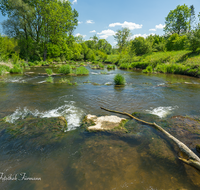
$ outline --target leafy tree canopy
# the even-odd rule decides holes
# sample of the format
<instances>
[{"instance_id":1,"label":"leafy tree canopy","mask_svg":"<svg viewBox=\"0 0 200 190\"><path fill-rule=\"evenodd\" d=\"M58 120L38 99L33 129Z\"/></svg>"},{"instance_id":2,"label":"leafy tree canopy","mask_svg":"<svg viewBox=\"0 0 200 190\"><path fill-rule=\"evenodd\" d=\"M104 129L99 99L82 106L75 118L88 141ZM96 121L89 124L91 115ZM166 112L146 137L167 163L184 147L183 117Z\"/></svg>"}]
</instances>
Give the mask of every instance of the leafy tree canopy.
<instances>
[{"instance_id":1,"label":"leafy tree canopy","mask_svg":"<svg viewBox=\"0 0 200 190\"><path fill-rule=\"evenodd\" d=\"M176 8L176 9L170 11L168 15L165 19L166 20L165 23L166 26L165 26L164 30L166 34L170 34L177 33L177 34L186 33L190 28L190 22L191 10L188 6L184 4L185 5L178 5Z\"/></svg>"}]
</instances>

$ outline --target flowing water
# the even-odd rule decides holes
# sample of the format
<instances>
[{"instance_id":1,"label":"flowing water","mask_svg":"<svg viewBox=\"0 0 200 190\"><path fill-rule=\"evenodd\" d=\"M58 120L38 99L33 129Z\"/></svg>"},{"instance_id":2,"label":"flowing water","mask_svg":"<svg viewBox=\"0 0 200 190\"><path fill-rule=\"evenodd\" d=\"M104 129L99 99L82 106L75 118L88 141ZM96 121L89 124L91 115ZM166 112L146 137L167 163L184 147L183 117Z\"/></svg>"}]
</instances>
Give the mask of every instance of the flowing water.
<instances>
[{"instance_id":1,"label":"flowing water","mask_svg":"<svg viewBox=\"0 0 200 190\"><path fill-rule=\"evenodd\" d=\"M86 190L142 189L146 190L163 189L199 189L188 176L184 166L177 158L176 152L171 147L171 152L174 156L175 160L171 162L165 160L148 154L149 143L156 132L151 130L151 136L147 133L143 134L142 138L137 138L129 136L124 136L108 133L90 133L86 132L80 128L80 123L86 114L103 115L108 115L112 114L99 109L104 106L109 109L123 111L131 113L135 112L150 113L156 115L160 118L165 118L176 115L181 115L200 116L200 103L199 99L200 91L200 79L184 76L177 75L149 74L149 75L138 72L118 70L107 71L106 75L100 74L100 70L92 70L88 67L90 71L90 75L77 77L70 76L64 77L74 82L78 82L77 86L72 86L56 83L60 80L61 76L54 76L54 84L48 84L44 82L46 77L35 75L28 76L24 75L8 75L0 85L0 118L7 116L7 120L11 123L15 123L17 119L25 117L30 114L36 117L47 118L64 116L68 123L68 128L65 132L65 137L58 143L50 143L52 139L49 139L49 145L42 146L29 144L27 140L11 139L2 133L0 139L0 189L18 190L19 189L39 190L41 189ZM116 87L113 83L113 79L116 73L120 73L124 75L127 83L124 87ZM33 68L27 72L32 72L40 73L44 72L45 68ZM9 174L14 180L3 180L3 176L8 178ZM38 178L34 180L24 179L27 178ZM170 145L164 145L170 148ZM17 180L14 179L15 175Z\"/></svg>"}]
</instances>

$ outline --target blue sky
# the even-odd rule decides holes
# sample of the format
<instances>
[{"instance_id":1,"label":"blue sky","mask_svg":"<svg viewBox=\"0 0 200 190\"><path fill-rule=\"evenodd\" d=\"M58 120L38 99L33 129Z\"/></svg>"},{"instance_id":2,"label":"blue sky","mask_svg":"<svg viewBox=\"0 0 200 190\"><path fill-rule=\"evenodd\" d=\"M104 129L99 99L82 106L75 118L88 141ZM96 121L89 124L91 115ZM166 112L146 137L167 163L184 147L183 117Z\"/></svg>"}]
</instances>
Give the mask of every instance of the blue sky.
<instances>
[{"instance_id":1,"label":"blue sky","mask_svg":"<svg viewBox=\"0 0 200 190\"><path fill-rule=\"evenodd\" d=\"M101 0L102 1L95 0L75 0L72 6L79 12L79 17L78 19L80 23L74 33L75 35L79 34L83 35L85 40L87 40L95 34L100 38L104 38L108 41L114 46L116 42L114 40L113 35L117 30L123 27L129 27L133 36L139 35L146 36L152 33L158 34L160 35L164 34L163 29L165 22L165 18L171 10L175 9L177 5L181 5L185 4L189 6L194 4L196 14L200 13L200 0L169 0L167 1L157 0ZM97 32L91 32L95 30Z\"/></svg>"},{"instance_id":2,"label":"blue sky","mask_svg":"<svg viewBox=\"0 0 200 190\"><path fill-rule=\"evenodd\" d=\"M128 27L131 31L133 37L140 35L144 37L152 33L162 35L164 34L163 29L165 22L165 18L171 10L175 9L177 5L181 5L185 4L189 6L194 4L196 14L200 13L200 0L170 0L166 1L158 0L103 0L70 0L72 3L72 7L78 11L79 15L78 20L79 20L79 24L77 28L74 32L74 35L83 35L85 40L87 40L95 34L96 34L98 38L103 38L105 39L114 46L116 42L114 40L113 36L117 30L123 27ZM0 15L0 23L6 18ZM0 32L3 33L2 29Z\"/></svg>"}]
</instances>

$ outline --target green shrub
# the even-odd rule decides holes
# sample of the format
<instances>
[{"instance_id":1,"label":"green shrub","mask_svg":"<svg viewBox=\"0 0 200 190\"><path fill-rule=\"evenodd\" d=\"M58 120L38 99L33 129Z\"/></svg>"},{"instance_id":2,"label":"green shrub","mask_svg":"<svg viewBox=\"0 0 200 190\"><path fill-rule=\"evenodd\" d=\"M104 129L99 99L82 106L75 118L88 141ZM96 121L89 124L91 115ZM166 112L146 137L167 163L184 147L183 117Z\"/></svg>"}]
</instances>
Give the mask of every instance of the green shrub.
<instances>
[{"instance_id":1,"label":"green shrub","mask_svg":"<svg viewBox=\"0 0 200 190\"><path fill-rule=\"evenodd\" d=\"M0 76L2 76L6 74L7 70L5 68L1 67L0 68Z\"/></svg>"},{"instance_id":2,"label":"green shrub","mask_svg":"<svg viewBox=\"0 0 200 190\"><path fill-rule=\"evenodd\" d=\"M76 70L76 74L79 75L88 75L89 74L89 70L82 66L80 68L79 66Z\"/></svg>"},{"instance_id":3,"label":"green shrub","mask_svg":"<svg viewBox=\"0 0 200 190\"><path fill-rule=\"evenodd\" d=\"M53 79L50 75L47 79L46 77L46 82L49 83L53 83Z\"/></svg>"},{"instance_id":4,"label":"green shrub","mask_svg":"<svg viewBox=\"0 0 200 190\"><path fill-rule=\"evenodd\" d=\"M148 65L144 71L143 69L143 73L152 73L153 71L153 69L151 65L149 65L149 67Z\"/></svg>"},{"instance_id":5,"label":"green shrub","mask_svg":"<svg viewBox=\"0 0 200 190\"><path fill-rule=\"evenodd\" d=\"M28 62L28 65L31 66L35 66L35 63L32 62Z\"/></svg>"},{"instance_id":6,"label":"green shrub","mask_svg":"<svg viewBox=\"0 0 200 190\"><path fill-rule=\"evenodd\" d=\"M118 74L114 77L114 81L115 85L125 85L125 81L126 83L124 76L120 74Z\"/></svg>"},{"instance_id":7,"label":"green shrub","mask_svg":"<svg viewBox=\"0 0 200 190\"><path fill-rule=\"evenodd\" d=\"M127 69L127 70L131 68L131 65L128 63L123 63L119 65L119 68L122 69Z\"/></svg>"},{"instance_id":8,"label":"green shrub","mask_svg":"<svg viewBox=\"0 0 200 190\"><path fill-rule=\"evenodd\" d=\"M17 64L19 60L19 54L12 54L12 56L13 64Z\"/></svg>"},{"instance_id":9,"label":"green shrub","mask_svg":"<svg viewBox=\"0 0 200 190\"><path fill-rule=\"evenodd\" d=\"M114 70L115 69L115 65L108 65L107 67L108 71L109 69L113 69Z\"/></svg>"},{"instance_id":10,"label":"green shrub","mask_svg":"<svg viewBox=\"0 0 200 190\"><path fill-rule=\"evenodd\" d=\"M46 73L49 75L52 75L53 73L52 69L46 69Z\"/></svg>"},{"instance_id":11,"label":"green shrub","mask_svg":"<svg viewBox=\"0 0 200 190\"><path fill-rule=\"evenodd\" d=\"M67 65L63 65L60 67L58 72L61 73L65 74L69 74L72 73L72 69L70 65L68 63Z\"/></svg>"},{"instance_id":12,"label":"green shrub","mask_svg":"<svg viewBox=\"0 0 200 190\"><path fill-rule=\"evenodd\" d=\"M132 63L131 64L131 68L137 68L144 69L150 64L146 62L134 62Z\"/></svg>"},{"instance_id":13,"label":"green shrub","mask_svg":"<svg viewBox=\"0 0 200 190\"><path fill-rule=\"evenodd\" d=\"M15 64L17 65L13 65L15 66L11 69L10 68L10 73L23 73L23 68L19 65Z\"/></svg>"},{"instance_id":14,"label":"green shrub","mask_svg":"<svg viewBox=\"0 0 200 190\"><path fill-rule=\"evenodd\" d=\"M101 63L99 63L99 67L100 69L104 69L104 65Z\"/></svg>"}]
</instances>

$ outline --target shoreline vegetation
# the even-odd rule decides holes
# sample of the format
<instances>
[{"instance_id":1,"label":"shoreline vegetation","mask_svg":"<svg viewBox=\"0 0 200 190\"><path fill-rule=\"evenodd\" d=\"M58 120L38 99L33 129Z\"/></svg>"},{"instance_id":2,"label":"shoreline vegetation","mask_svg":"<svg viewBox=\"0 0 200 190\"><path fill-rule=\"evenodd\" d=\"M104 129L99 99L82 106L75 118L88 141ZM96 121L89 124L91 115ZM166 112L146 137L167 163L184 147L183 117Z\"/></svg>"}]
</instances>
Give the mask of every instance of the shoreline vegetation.
<instances>
[{"instance_id":1,"label":"shoreline vegetation","mask_svg":"<svg viewBox=\"0 0 200 190\"><path fill-rule=\"evenodd\" d=\"M119 69L134 70L142 70L143 73L165 73L187 75L200 78L200 15L196 18L195 9L193 5L189 6L185 5L179 5L173 10L171 10L165 19L165 25L162 25L165 35L148 35L146 38L139 36L134 37L129 28L122 28L116 31L113 36L117 45L113 47L106 39L100 39L95 35L86 41L82 35L74 36L72 35L78 25L78 12L72 8L69 1L62 2L56 1L50 1L49 7L46 7L43 1L39 0L36 4L17 0L15 7L8 1L3 1L0 6L1 14L8 17L2 24L4 34L0 36L0 75L1 77L8 73L23 73L24 69L34 66L51 66L60 67L59 73L68 74L75 76L80 75L88 75L89 73L84 66L89 64L92 69L105 69L105 63L107 70L115 69L116 65ZM50 69L46 71L49 76L53 74ZM29 17L28 21L24 23L22 18ZM57 26L55 20L61 20ZM27 9L33 11L29 14ZM55 15L54 19L49 15ZM51 6L56 9L50 9ZM12 12L17 14L9 14Z\"/></svg>"},{"instance_id":2,"label":"shoreline vegetation","mask_svg":"<svg viewBox=\"0 0 200 190\"><path fill-rule=\"evenodd\" d=\"M200 78L200 52L193 53L192 51L184 50L179 51L154 52L138 56L130 56L126 54L120 55L116 54L108 55L106 60L104 62L98 61L93 61L93 62L81 60L82 61L77 61L71 60L63 62L51 62L43 61L27 62L23 60L20 61L16 64L13 63L13 60L8 60L8 62L0 62L0 75L1 77L8 73L12 74L22 74L26 68L27 71L31 67L58 67L58 73L76 76L77 75L88 75L89 71L83 66L89 66L93 69L102 69L107 68L108 70L117 68L124 70L140 70L144 73L154 73L175 74L186 75L194 77ZM46 69L47 74L50 75L55 74L48 69Z\"/></svg>"}]
</instances>

